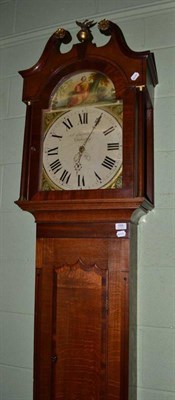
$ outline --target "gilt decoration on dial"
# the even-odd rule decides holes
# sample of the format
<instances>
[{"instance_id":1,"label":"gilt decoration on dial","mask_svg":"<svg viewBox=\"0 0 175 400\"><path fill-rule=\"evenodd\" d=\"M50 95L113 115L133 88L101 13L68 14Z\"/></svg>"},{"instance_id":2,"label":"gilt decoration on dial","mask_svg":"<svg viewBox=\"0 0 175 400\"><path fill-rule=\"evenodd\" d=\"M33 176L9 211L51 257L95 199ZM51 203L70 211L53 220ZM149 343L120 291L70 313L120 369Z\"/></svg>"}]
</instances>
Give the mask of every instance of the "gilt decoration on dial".
<instances>
[{"instance_id":1,"label":"gilt decoration on dial","mask_svg":"<svg viewBox=\"0 0 175 400\"><path fill-rule=\"evenodd\" d=\"M49 110L43 110L43 170L42 175L41 190L72 190L110 188L118 188L122 187L122 161L123 157L122 144L122 124L123 102L115 98L115 90L112 81L105 75L99 72L88 71L88 72L77 73L63 80L54 91L51 97Z\"/></svg>"}]
</instances>

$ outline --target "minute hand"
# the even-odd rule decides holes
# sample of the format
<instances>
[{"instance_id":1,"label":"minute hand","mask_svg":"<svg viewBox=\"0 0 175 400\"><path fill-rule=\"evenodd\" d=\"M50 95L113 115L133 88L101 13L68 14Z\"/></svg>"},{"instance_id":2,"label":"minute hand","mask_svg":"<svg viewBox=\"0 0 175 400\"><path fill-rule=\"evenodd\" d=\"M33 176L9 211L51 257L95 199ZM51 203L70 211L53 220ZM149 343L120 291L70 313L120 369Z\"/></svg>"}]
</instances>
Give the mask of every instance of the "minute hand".
<instances>
[{"instance_id":1,"label":"minute hand","mask_svg":"<svg viewBox=\"0 0 175 400\"><path fill-rule=\"evenodd\" d=\"M84 152L85 152L85 148L86 144L88 141L94 130L99 123L102 117L102 112L101 115L97 118L96 119L93 127L90 133L84 142L80 147L78 153L74 156L75 166L74 166L76 171L79 171L81 167L81 163L80 161Z\"/></svg>"},{"instance_id":2,"label":"minute hand","mask_svg":"<svg viewBox=\"0 0 175 400\"><path fill-rule=\"evenodd\" d=\"M99 117L97 118L96 119L93 127L92 130L86 139L82 146L85 147L85 146L88 141L94 130L97 126L99 123L101 119L103 114L101 113Z\"/></svg>"}]
</instances>

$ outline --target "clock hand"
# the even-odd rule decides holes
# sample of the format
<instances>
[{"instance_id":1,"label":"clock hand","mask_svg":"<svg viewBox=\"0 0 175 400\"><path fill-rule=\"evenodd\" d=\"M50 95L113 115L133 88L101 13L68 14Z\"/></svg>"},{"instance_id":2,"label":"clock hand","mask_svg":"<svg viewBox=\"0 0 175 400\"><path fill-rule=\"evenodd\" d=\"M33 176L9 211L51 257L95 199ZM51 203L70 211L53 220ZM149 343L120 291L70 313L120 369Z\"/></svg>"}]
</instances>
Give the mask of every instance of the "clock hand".
<instances>
[{"instance_id":1,"label":"clock hand","mask_svg":"<svg viewBox=\"0 0 175 400\"><path fill-rule=\"evenodd\" d=\"M76 172L80 171L80 170L82 167L80 160L82 155L80 151L79 152L75 154L74 159L75 164L74 167L76 171Z\"/></svg>"},{"instance_id":2,"label":"clock hand","mask_svg":"<svg viewBox=\"0 0 175 400\"><path fill-rule=\"evenodd\" d=\"M80 148L80 149L84 147L85 150L85 146L93 132L95 128L96 128L100 121L102 117L102 113L103 114L102 112L98 118L96 118L96 119L93 127L90 133L83 144ZM82 153L84 152L79 151Z\"/></svg>"},{"instance_id":3,"label":"clock hand","mask_svg":"<svg viewBox=\"0 0 175 400\"><path fill-rule=\"evenodd\" d=\"M74 156L75 165L74 167L77 172L82 168L82 166L80 162L82 156L85 151L85 148L86 144L90 138L95 129L99 123L102 117L103 113L101 113L99 117L96 118L95 122L91 131L86 139L83 144L83 145L80 146L79 149L78 153Z\"/></svg>"}]
</instances>

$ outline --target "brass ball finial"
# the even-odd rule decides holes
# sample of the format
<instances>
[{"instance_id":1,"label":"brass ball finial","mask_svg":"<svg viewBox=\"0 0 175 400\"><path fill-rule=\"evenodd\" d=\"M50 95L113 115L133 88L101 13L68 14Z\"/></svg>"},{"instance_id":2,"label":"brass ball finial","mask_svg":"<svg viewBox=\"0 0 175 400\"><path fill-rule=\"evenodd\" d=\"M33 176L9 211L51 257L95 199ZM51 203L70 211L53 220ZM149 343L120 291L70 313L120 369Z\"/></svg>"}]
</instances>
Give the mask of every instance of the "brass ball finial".
<instances>
[{"instance_id":1,"label":"brass ball finial","mask_svg":"<svg viewBox=\"0 0 175 400\"><path fill-rule=\"evenodd\" d=\"M78 32L77 37L80 42L92 42L93 38L90 27L91 28L97 24L92 21L86 20L82 22L76 21L76 24L82 29Z\"/></svg>"}]
</instances>

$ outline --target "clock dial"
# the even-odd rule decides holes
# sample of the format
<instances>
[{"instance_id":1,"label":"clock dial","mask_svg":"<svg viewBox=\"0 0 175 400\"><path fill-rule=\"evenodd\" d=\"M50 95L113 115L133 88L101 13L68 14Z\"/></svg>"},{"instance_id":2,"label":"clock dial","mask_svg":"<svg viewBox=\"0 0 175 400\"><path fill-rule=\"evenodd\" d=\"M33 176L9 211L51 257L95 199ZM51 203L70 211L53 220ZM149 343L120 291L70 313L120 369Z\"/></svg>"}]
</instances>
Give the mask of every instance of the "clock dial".
<instances>
[{"instance_id":1,"label":"clock dial","mask_svg":"<svg viewBox=\"0 0 175 400\"><path fill-rule=\"evenodd\" d=\"M79 107L70 109L55 118L53 122L49 127L45 135L43 147L43 167L45 178L49 183L53 189L71 190L90 189L96 189L110 186L113 181L120 174L122 165L122 128L116 117L105 108L90 106L85 107Z\"/></svg>"}]
</instances>

